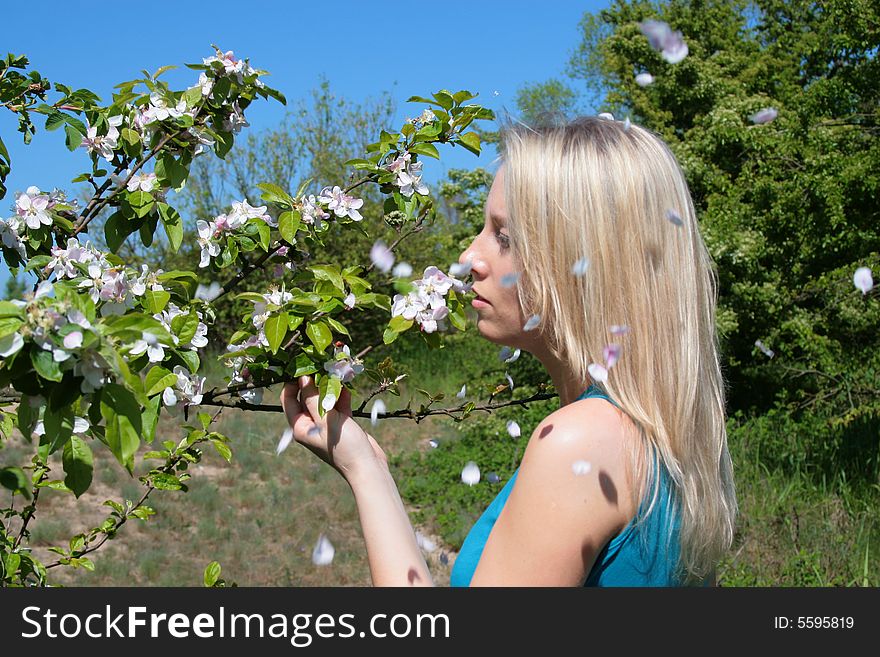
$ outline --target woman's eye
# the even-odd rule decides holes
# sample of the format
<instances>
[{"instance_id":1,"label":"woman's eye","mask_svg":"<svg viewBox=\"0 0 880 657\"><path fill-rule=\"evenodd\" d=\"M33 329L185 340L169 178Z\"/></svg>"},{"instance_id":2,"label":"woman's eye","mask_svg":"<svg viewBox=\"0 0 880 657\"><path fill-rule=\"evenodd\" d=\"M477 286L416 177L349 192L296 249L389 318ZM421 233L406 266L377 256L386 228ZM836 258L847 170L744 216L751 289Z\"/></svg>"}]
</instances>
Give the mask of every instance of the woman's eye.
<instances>
[{"instance_id":1,"label":"woman's eye","mask_svg":"<svg viewBox=\"0 0 880 657\"><path fill-rule=\"evenodd\" d=\"M510 245L510 239L508 235L506 235L499 230L495 232L495 236L501 246L502 249L507 249Z\"/></svg>"}]
</instances>

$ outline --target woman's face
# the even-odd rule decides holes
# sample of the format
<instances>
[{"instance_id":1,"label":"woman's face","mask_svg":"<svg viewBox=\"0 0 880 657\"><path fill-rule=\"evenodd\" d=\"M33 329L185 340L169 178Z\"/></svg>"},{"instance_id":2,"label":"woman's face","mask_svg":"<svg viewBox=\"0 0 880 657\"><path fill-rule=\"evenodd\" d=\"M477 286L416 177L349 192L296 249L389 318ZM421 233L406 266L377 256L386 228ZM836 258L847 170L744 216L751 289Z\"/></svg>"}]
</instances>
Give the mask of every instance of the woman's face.
<instances>
[{"instance_id":1,"label":"woman's face","mask_svg":"<svg viewBox=\"0 0 880 657\"><path fill-rule=\"evenodd\" d=\"M470 260L472 265L473 291L479 296L473 304L477 312L477 327L483 337L495 343L528 349L525 337L530 335L522 330L526 320L522 314L516 291L518 271L510 244L507 225L507 214L503 190L504 165L497 172L490 190L485 208L483 229L459 258L459 263L463 264Z\"/></svg>"}]
</instances>

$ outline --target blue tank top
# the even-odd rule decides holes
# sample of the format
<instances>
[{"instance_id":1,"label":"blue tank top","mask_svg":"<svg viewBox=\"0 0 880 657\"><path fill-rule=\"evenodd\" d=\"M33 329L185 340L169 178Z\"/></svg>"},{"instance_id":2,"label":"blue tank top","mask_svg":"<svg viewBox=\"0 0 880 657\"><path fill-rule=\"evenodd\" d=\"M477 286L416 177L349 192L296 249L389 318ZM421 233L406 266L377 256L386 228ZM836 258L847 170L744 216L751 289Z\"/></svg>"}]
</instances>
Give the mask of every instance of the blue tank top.
<instances>
[{"instance_id":1,"label":"blue tank top","mask_svg":"<svg viewBox=\"0 0 880 657\"><path fill-rule=\"evenodd\" d=\"M675 571L679 556L679 524L671 494L673 489L665 467L659 467L660 484L654 509L646 522L637 527L634 519L615 537L605 545L598 556L583 586L610 587L655 587L682 586L682 581ZM450 578L450 586L457 587L469 586L490 533L515 483L518 469L469 532L455 561ZM578 399L597 397L618 405L592 384ZM649 486L647 499L642 501L640 509L647 509L650 502L651 490Z\"/></svg>"}]
</instances>

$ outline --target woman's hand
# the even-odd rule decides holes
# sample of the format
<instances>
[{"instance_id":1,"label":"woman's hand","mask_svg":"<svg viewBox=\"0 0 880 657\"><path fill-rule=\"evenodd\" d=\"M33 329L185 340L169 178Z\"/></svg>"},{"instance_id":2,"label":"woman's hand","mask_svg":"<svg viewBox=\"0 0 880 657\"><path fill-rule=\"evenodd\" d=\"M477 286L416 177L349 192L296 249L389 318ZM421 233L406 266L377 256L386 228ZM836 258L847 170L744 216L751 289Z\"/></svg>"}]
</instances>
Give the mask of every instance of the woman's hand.
<instances>
[{"instance_id":1,"label":"woman's hand","mask_svg":"<svg viewBox=\"0 0 880 657\"><path fill-rule=\"evenodd\" d=\"M280 400L295 439L337 470L346 480L359 468L379 465L387 470L387 459L383 451L372 436L365 432L352 418L350 392L344 385L334 407L321 417L319 413L319 392L312 378L304 375L298 381L285 383Z\"/></svg>"}]
</instances>

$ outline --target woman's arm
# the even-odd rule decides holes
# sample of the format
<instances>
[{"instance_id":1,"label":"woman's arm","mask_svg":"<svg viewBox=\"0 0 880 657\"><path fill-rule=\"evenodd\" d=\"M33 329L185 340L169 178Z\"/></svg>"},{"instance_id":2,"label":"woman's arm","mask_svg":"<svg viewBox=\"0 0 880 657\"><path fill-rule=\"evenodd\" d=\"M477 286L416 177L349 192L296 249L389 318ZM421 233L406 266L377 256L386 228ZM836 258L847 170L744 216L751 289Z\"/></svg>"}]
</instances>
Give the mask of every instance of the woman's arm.
<instances>
[{"instance_id":1,"label":"woman's arm","mask_svg":"<svg viewBox=\"0 0 880 657\"><path fill-rule=\"evenodd\" d=\"M373 586L433 586L433 581L418 545L414 531L395 484L386 465L376 461L375 465L359 469L347 479L354 494L366 545Z\"/></svg>"},{"instance_id":2,"label":"woman's arm","mask_svg":"<svg viewBox=\"0 0 880 657\"><path fill-rule=\"evenodd\" d=\"M349 484L354 494L365 540L373 584L377 586L432 586L433 581L417 543L415 534L388 467L385 455L378 443L353 420L351 413L351 393L344 386L335 406L322 417L318 411L318 391L311 377L301 377L298 381L285 384L281 397L281 403L296 440L337 470Z\"/></svg>"}]
</instances>

